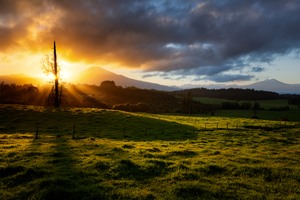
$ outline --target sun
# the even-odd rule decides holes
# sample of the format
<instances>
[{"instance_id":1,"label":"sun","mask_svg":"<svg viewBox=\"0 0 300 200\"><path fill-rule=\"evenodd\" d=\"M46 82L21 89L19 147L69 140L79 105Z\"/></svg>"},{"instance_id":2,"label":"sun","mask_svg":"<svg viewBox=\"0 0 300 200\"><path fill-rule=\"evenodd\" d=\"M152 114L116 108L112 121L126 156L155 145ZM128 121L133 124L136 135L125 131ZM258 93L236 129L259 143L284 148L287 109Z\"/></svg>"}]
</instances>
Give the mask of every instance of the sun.
<instances>
[{"instance_id":1,"label":"sun","mask_svg":"<svg viewBox=\"0 0 300 200\"><path fill-rule=\"evenodd\" d=\"M73 75L74 77L74 72L72 71L73 67L73 64L68 62L64 60L62 61L60 61L60 68L59 79L64 82L71 82Z\"/></svg>"},{"instance_id":2,"label":"sun","mask_svg":"<svg viewBox=\"0 0 300 200\"><path fill-rule=\"evenodd\" d=\"M59 78L62 80L60 81L69 82L72 76L70 72L66 70L64 70L62 69L60 73Z\"/></svg>"},{"instance_id":3,"label":"sun","mask_svg":"<svg viewBox=\"0 0 300 200\"><path fill-rule=\"evenodd\" d=\"M53 82L54 82L55 78L54 74L51 73L47 74L44 73L40 75L43 81L48 83Z\"/></svg>"},{"instance_id":4,"label":"sun","mask_svg":"<svg viewBox=\"0 0 300 200\"><path fill-rule=\"evenodd\" d=\"M60 70L59 68L58 78L60 82L71 82L72 78L74 75L74 73L72 71L72 65L66 61L61 61L59 64ZM44 82L48 82L49 83L54 82L56 77L55 76L53 73L43 73L39 75L42 78Z\"/></svg>"}]
</instances>

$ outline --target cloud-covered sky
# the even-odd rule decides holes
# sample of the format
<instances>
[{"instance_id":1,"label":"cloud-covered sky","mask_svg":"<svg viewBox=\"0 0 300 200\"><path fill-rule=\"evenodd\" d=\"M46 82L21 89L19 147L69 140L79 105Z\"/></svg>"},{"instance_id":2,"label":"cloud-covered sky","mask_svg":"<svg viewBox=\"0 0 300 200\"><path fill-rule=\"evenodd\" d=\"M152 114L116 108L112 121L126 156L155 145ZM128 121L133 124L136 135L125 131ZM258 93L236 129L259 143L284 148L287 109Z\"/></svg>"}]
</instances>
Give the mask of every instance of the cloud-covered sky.
<instances>
[{"instance_id":1,"label":"cloud-covered sky","mask_svg":"<svg viewBox=\"0 0 300 200\"><path fill-rule=\"evenodd\" d=\"M181 77L190 77L193 81L206 80L217 82L247 81L256 79L259 74L267 70L264 66L271 63L278 57L293 54L298 56L300 45L300 0L153 0L149 1L133 0L0 0L0 54L9 55L19 52L39 53L51 48L54 39L59 45L62 56L69 61L103 65L111 65L138 70L143 74L144 78L157 77L164 79L169 79ZM6 62L2 61L2 69Z\"/></svg>"}]
</instances>

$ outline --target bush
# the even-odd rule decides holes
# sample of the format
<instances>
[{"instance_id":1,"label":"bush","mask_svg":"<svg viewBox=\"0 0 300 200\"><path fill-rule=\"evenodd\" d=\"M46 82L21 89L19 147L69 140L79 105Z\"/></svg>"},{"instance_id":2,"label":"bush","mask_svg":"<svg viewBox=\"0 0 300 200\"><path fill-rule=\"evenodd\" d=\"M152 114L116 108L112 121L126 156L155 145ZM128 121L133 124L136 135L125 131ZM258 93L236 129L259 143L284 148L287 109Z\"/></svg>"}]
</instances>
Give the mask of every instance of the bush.
<instances>
[{"instance_id":1,"label":"bush","mask_svg":"<svg viewBox=\"0 0 300 200\"><path fill-rule=\"evenodd\" d=\"M88 107L92 107L101 108L108 109L109 107L109 106L95 98L94 96L90 95L84 95L83 97L82 104L83 106Z\"/></svg>"},{"instance_id":2,"label":"bush","mask_svg":"<svg viewBox=\"0 0 300 200\"><path fill-rule=\"evenodd\" d=\"M224 109L241 109L240 105L236 102L222 102L221 104L221 108Z\"/></svg>"},{"instance_id":3,"label":"bush","mask_svg":"<svg viewBox=\"0 0 300 200\"><path fill-rule=\"evenodd\" d=\"M252 108L252 104L249 102L245 102L241 103L240 107L245 110L250 110Z\"/></svg>"},{"instance_id":4,"label":"bush","mask_svg":"<svg viewBox=\"0 0 300 200\"><path fill-rule=\"evenodd\" d=\"M280 107L273 107L268 110L270 111L288 111L289 110L289 106L282 106Z\"/></svg>"},{"instance_id":5,"label":"bush","mask_svg":"<svg viewBox=\"0 0 300 200\"><path fill-rule=\"evenodd\" d=\"M148 112L150 111L150 107L149 104L141 102L140 102L136 104L132 104L126 103L128 104L118 104L113 106L113 109L118 110L126 111L131 112Z\"/></svg>"}]
</instances>

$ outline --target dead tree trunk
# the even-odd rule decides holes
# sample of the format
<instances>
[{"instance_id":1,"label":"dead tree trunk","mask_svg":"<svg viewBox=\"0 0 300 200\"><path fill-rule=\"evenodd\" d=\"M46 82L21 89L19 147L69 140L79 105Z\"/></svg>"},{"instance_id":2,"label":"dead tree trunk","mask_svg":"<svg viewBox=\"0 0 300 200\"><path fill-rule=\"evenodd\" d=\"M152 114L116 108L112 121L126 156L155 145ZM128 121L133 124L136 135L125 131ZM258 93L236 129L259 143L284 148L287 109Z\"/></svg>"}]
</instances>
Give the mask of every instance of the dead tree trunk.
<instances>
[{"instance_id":1,"label":"dead tree trunk","mask_svg":"<svg viewBox=\"0 0 300 200\"><path fill-rule=\"evenodd\" d=\"M55 40L54 43L54 71L55 75L54 73L55 77L55 91L54 102L54 106L55 108L59 108L60 104L59 99L59 86L58 75L57 62L56 47Z\"/></svg>"}]
</instances>

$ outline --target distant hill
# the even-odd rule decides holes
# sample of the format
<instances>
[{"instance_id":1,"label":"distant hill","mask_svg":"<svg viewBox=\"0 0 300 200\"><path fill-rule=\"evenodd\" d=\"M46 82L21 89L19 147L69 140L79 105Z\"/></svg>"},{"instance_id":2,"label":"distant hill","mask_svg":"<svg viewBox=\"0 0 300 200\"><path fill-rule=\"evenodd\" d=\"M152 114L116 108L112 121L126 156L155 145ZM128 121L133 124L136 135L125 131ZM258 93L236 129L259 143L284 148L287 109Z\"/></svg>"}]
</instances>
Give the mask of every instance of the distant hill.
<instances>
[{"instance_id":1,"label":"distant hill","mask_svg":"<svg viewBox=\"0 0 300 200\"><path fill-rule=\"evenodd\" d=\"M242 88L246 88L258 90L271 91L276 92L280 94L289 94L291 93L296 94L300 94L300 84L287 84L279 81L275 79L268 79L266 80L245 86L242 86Z\"/></svg>"},{"instance_id":2,"label":"distant hill","mask_svg":"<svg viewBox=\"0 0 300 200\"><path fill-rule=\"evenodd\" d=\"M200 88L213 89L232 88L238 88L241 87L237 85L233 85L219 84L211 84L207 85L193 84L185 84L179 87L182 89L187 89Z\"/></svg>"},{"instance_id":3,"label":"distant hill","mask_svg":"<svg viewBox=\"0 0 300 200\"><path fill-rule=\"evenodd\" d=\"M136 80L126 77L125 76L116 74L106 70L100 67L92 67L74 76L74 83L79 83L95 85L100 85L102 81L109 80L110 80L114 81L117 86L127 87L131 87L132 86L144 89L152 89L166 91L172 91L178 89L178 88L166 86L158 84L142 81Z\"/></svg>"},{"instance_id":4,"label":"distant hill","mask_svg":"<svg viewBox=\"0 0 300 200\"><path fill-rule=\"evenodd\" d=\"M241 86L237 85L214 84L208 85L199 85L187 84L180 87L180 88L185 89L198 88L217 89L239 88L246 89L251 89L258 90L275 92L281 94L300 94L300 84L289 84L281 82L275 79L269 79L262 81L258 82L248 85Z\"/></svg>"},{"instance_id":5,"label":"distant hill","mask_svg":"<svg viewBox=\"0 0 300 200\"><path fill-rule=\"evenodd\" d=\"M0 76L0 83L5 82L3 83L10 84L22 85L25 84L31 84L36 86L42 83L43 82L42 79L37 78L28 76L23 74L15 74L13 75L4 75Z\"/></svg>"},{"instance_id":6,"label":"distant hill","mask_svg":"<svg viewBox=\"0 0 300 200\"><path fill-rule=\"evenodd\" d=\"M224 89L233 88L250 89L268 91L275 92L281 94L300 94L300 84L289 84L281 82L275 79L269 79L251 84L242 86L236 85L214 84L209 85L205 85L185 84L180 87L172 86L168 86L137 80L126 77L122 75L115 74L100 67L92 67L74 76L73 80L75 84L78 83L94 85L100 85L102 81L110 80L114 81L117 86L128 87L132 87L132 86L143 89L152 89L164 91L173 91L181 89L203 88L212 89ZM0 75L0 83L5 82L3 83L10 84L14 83L18 85L31 84L36 86L46 83L40 78L33 77L22 74L15 74L11 75Z\"/></svg>"}]
</instances>

